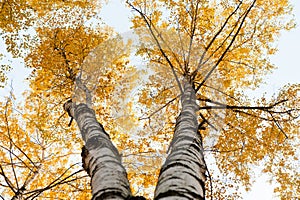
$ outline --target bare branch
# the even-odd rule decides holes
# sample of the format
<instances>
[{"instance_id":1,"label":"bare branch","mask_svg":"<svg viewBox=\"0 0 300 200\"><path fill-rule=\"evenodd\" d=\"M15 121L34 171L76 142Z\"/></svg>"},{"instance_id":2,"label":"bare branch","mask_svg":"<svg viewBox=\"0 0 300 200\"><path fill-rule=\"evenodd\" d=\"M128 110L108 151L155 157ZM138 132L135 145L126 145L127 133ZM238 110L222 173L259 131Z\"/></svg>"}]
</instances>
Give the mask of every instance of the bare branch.
<instances>
[{"instance_id":1,"label":"bare branch","mask_svg":"<svg viewBox=\"0 0 300 200\"><path fill-rule=\"evenodd\" d=\"M15 167L13 163L14 163L13 160L12 151L13 153L13 147L11 135L8 119L7 112L8 114L8 107L9 99L8 99L5 106L5 122L7 130L7 132L9 139L9 154L11 165L11 166L13 173L17 189L17 190L19 189L19 185L17 176L15 171ZM4 174L4 171L3 172Z\"/></svg>"},{"instance_id":2,"label":"bare branch","mask_svg":"<svg viewBox=\"0 0 300 200\"><path fill-rule=\"evenodd\" d=\"M204 84L203 85L203 86L218 92L219 93L224 95L230 98L239 103L241 102L236 98L228 94L227 94L219 89L212 86L211 86ZM198 84L200 84L199 82Z\"/></svg>"},{"instance_id":3,"label":"bare branch","mask_svg":"<svg viewBox=\"0 0 300 200\"><path fill-rule=\"evenodd\" d=\"M233 106L225 104L215 101L208 99L203 99L199 98L198 100L208 102L219 106L204 106L199 108L202 109L233 109L238 109L255 110L259 110L268 111L278 105L287 101L288 101L287 99L283 100L280 101L273 104L269 106Z\"/></svg>"},{"instance_id":4,"label":"bare branch","mask_svg":"<svg viewBox=\"0 0 300 200\"><path fill-rule=\"evenodd\" d=\"M7 183L7 187L8 187L15 193L16 192L12 182L10 180L6 175L2 166L1 164L0 167L0 175L2 175L3 176L6 183Z\"/></svg>"},{"instance_id":5,"label":"bare branch","mask_svg":"<svg viewBox=\"0 0 300 200\"><path fill-rule=\"evenodd\" d=\"M195 11L193 17L192 15L191 28L190 39L188 53L188 58L186 59L187 61L185 65L185 72L188 72L188 67L190 59L191 53L193 42L194 37L195 35L197 19L198 11L199 1L197 1ZM193 1L190 2L193 3ZM192 12L191 14L193 14Z\"/></svg>"},{"instance_id":6,"label":"bare branch","mask_svg":"<svg viewBox=\"0 0 300 200\"><path fill-rule=\"evenodd\" d=\"M146 117L142 117L138 119L141 120L149 119L154 115L167 106L181 96L181 94L177 96L169 101L161 107L155 111L150 114L150 115Z\"/></svg>"},{"instance_id":7,"label":"bare branch","mask_svg":"<svg viewBox=\"0 0 300 200\"><path fill-rule=\"evenodd\" d=\"M140 10L138 9L130 3L128 2L130 1L126 1L127 4L134 10L139 13L144 20L147 25L148 29L149 27L150 32L154 39L161 53L166 60L169 65L171 68L173 74L175 78L179 88L182 94L183 92L183 90L181 84L177 75L174 69L174 67L168 56L166 54L164 50L163 50L161 45L152 28L153 26L153 25L151 21L152 20L148 20L144 13ZM160 35L161 39L163 38ZM177 59L177 56L174 57Z\"/></svg>"},{"instance_id":8,"label":"bare branch","mask_svg":"<svg viewBox=\"0 0 300 200\"><path fill-rule=\"evenodd\" d=\"M287 135L280 124L274 117L272 114L272 113L269 112L269 113L271 116L274 122L280 131L281 132L283 133L286 139L288 139L288 136Z\"/></svg>"},{"instance_id":9,"label":"bare branch","mask_svg":"<svg viewBox=\"0 0 300 200\"><path fill-rule=\"evenodd\" d=\"M77 163L72 165L67 169L62 174L49 184L43 188L34 190L33 191L29 191L25 193L23 193L27 195L30 194L26 199L30 199L29 198L33 199L35 198L45 191L62 184L68 183L81 178L87 177L87 175L81 177L68 180L70 178L79 173L84 171L84 169L80 169L80 170L74 172L62 179L61 179L65 173L67 173L73 166L77 165Z\"/></svg>"},{"instance_id":10,"label":"bare branch","mask_svg":"<svg viewBox=\"0 0 300 200\"><path fill-rule=\"evenodd\" d=\"M206 123L215 130L217 131L217 128L212 124L204 117L202 113L199 114L199 116L204 120L202 121Z\"/></svg>"},{"instance_id":11,"label":"bare branch","mask_svg":"<svg viewBox=\"0 0 300 200\"><path fill-rule=\"evenodd\" d=\"M216 39L222 32L223 30L226 26L229 20L237 11L241 5L242 3L242 1L240 1L240 2L234 11L228 16L223 24L219 30L214 36L207 46L206 49L206 51L204 51L199 60L198 66L196 70L193 72L192 76L196 76L196 74L201 67L202 61L204 58L207 51L212 45ZM227 39L226 37L225 41Z\"/></svg>"},{"instance_id":12,"label":"bare branch","mask_svg":"<svg viewBox=\"0 0 300 200\"><path fill-rule=\"evenodd\" d=\"M29 166L17 155L9 149L4 146L0 145L0 147L4 149L10 153L15 157L27 168L31 171L33 171L30 166ZM10 162L9 165L13 165L11 164L15 165L15 162ZM33 166L36 167L35 164L30 159L30 162L32 162ZM27 158L28 156L24 154Z\"/></svg>"},{"instance_id":13,"label":"bare branch","mask_svg":"<svg viewBox=\"0 0 300 200\"><path fill-rule=\"evenodd\" d=\"M250 6L247 10L237 30L229 44L216 63L214 67L212 67L212 68L209 72L205 77L203 80L198 86L195 91L197 92L207 80L218 66L225 56L227 52L228 52L235 40L242 27L244 23L246 18L250 12L252 8L253 8L256 1L257 0L254 0Z\"/></svg>"}]
</instances>

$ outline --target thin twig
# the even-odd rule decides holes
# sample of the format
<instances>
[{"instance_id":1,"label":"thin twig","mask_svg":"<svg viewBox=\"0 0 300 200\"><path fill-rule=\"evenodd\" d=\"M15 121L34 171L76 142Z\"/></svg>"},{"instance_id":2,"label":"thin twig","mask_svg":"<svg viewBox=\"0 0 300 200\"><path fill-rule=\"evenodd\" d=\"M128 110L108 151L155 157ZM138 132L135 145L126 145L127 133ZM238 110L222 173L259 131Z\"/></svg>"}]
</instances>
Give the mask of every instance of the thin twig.
<instances>
[{"instance_id":1,"label":"thin twig","mask_svg":"<svg viewBox=\"0 0 300 200\"><path fill-rule=\"evenodd\" d=\"M197 69L193 72L193 76L196 76L196 74L201 67L202 61L203 60L205 55L208 50L212 45L220 33L222 33L223 30L226 26L230 18L234 15L241 5L242 3L242 1L240 1L240 3L236 8L227 18L219 30L214 36L210 42L207 46L206 49L201 56L199 60L198 66Z\"/></svg>"},{"instance_id":2,"label":"thin twig","mask_svg":"<svg viewBox=\"0 0 300 200\"><path fill-rule=\"evenodd\" d=\"M161 107L155 111L150 114L150 115L146 117L142 117L138 119L141 120L149 119L154 115L167 106L174 101L179 97L182 96L180 95L182 94L178 95L174 98L169 101Z\"/></svg>"},{"instance_id":3,"label":"thin twig","mask_svg":"<svg viewBox=\"0 0 300 200\"><path fill-rule=\"evenodd\" d=\"M154 33L152 27L153 24L147 18L143 12L135 7L128 1L127 0L127 4L134 10L139 13L144 20L146 24L158 47L163 56L166 60L171 68L173 74L175 78L179 88L181 92L182 95L183 91L181 84L177 75L174 69L174 67L168 56L167 56L165 52L162 48L160 42L159 43L158 39ZM176 55L175 58L177 58Z\"/></svg>"},{"instance_id":4,"label":"thin twig","mask_svg":"<svg viewBox=\"0 0 300 200\"><path fill-rule=\"evenodd\" d=\"M256 1L257 0L254 0L250 6L247 10L237 30L229 44L216 63L205 77L202 82L198 86L195 91L197 92L207 80L215 70L221 62L231 47L235 40L243 25L246 19L246 18L250 12L252 8L253 8Z\"/></svg>"}]
</instances>

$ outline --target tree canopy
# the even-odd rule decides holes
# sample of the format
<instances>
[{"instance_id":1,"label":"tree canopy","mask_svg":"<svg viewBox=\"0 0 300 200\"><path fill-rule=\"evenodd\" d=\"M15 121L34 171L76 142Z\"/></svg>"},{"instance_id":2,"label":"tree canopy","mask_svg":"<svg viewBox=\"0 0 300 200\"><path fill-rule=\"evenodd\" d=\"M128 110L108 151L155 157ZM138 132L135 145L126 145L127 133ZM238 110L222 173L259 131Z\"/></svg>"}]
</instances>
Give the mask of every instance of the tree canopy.
<instances>
[{"instance_id":1,"label":"tree canopy","mask_svg":"<svg viewBox=\"0 0 300 200\"><path fill-rule=\"evenodd\" d=\"M271 177L275 187L274 192L281 199L297 199L300 195L299 146L300 142L299 123L299 106L300 84L283 85L279 93L268 98L262 94L255 101L248 96L245 89L256 89L264 81L264 77L276 68L270 61L270 56L276 53L276 42L281 32L295 27L292 14L292 7L288 0L265 1L261 0L224 1L210 0L146 0L130 0L123 2L132 12L132 29L139 42L125 39L102 21L98 14L106 1L20 1L10 0L1 2L0 22L1 36L5 40L7 52L18 58L22 58L26 66L32 70L28 78L29 88L24 94L22 99L16 99L12 91L0 104L1 131L0 150L0 197L14 199L88 199L92 197L90 172L86 164L88 158L81 149L88 141L81 119L74 115L83 103L89 107L91 115L95 114L102 134L110 134L104 139L112 142L117 149L127 172L132 194L152 198L156 184L160 185L166 165L161 166L175 149L183 122L187 107L191 104L195 112L195 123L191 127L201 139L199 151L204 155L206 184L206 199L240 199L242 188L249 190L258 173L264 173ZM0 70L0 81L5 84L5 73L16 66L3 66ZM62 109L68 100L72 109ZM195 103L187 102L186 98L195 98ZM156 187L157 199L162 187ZM76 123L69 120L70 116L75 118Z\"/></svg>"}]
</instances>

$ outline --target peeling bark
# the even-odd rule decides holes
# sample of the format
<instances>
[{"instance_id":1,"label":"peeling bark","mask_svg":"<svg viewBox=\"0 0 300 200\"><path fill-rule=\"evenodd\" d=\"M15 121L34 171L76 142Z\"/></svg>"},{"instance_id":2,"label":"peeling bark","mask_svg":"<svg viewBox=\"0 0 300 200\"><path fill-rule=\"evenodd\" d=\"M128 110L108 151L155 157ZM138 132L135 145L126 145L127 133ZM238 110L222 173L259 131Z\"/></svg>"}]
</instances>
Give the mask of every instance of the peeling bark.
<instances>
[{"instance_id":1,"label":"peeling bark","mask_svg":"<svg viewBox=\"0 0 300 200\"><path fill-rule=\"evenodd\" d=\"M178 199L183 200L193 200L197 199L200 200L205 199L205 179L206 165L204 160L201 136L198 131L198 122L196 113L199 109L199 107L196 103L195 91L189 83L185 82L183 93L181 98L182 110L176 121L175 133L169 148L170 149L169 154L164 164L161 169L155 192L155 200L174 200Z\"/></svg>"}]
</instances>

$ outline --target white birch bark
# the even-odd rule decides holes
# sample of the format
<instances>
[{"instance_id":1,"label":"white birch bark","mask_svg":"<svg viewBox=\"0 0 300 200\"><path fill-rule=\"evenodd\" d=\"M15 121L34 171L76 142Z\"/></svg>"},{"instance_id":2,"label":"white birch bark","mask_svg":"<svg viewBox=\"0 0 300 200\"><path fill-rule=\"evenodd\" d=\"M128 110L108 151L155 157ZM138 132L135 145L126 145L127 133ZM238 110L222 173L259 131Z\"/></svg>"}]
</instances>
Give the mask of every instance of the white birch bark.
<instances>
[{"instance_id":1,"label":"white birch bark","mask_svg":"<svg viewBox=\"0 0 300 200\"><path fill-rule=\"evenodd\" d=\"M76 105L72 103L70 111L71 116L73 116L77 123L85 143L82 153L83 162L83 166L91 178L91 183L93 199L96 200L120 199L121 200L130 198L131 193L126 171L121 162L121 158L119 153L115 146L112 143L108 135L101 124L96 119L94 111L85 104Z\"/></svg>"},{"instance_id":2,"label":"white birch bark","mask_svg":"<svg viewBox=\"0 0 300 200\"><path fill-rule=\"evenodd\" d=\"M206 166L203 155L203 150L201 136L198 132L198 122L196 113L200 107L196 103L195 91L189 83L185 82L184 85L184 90L181 98L182 110L176 121L176 125L173 138L169 148L170 152L164 164L161 169L155 192L154 200L193 200L197 199L200 200L205 199L205 179Z\"/></svg>"}]
</instances>

